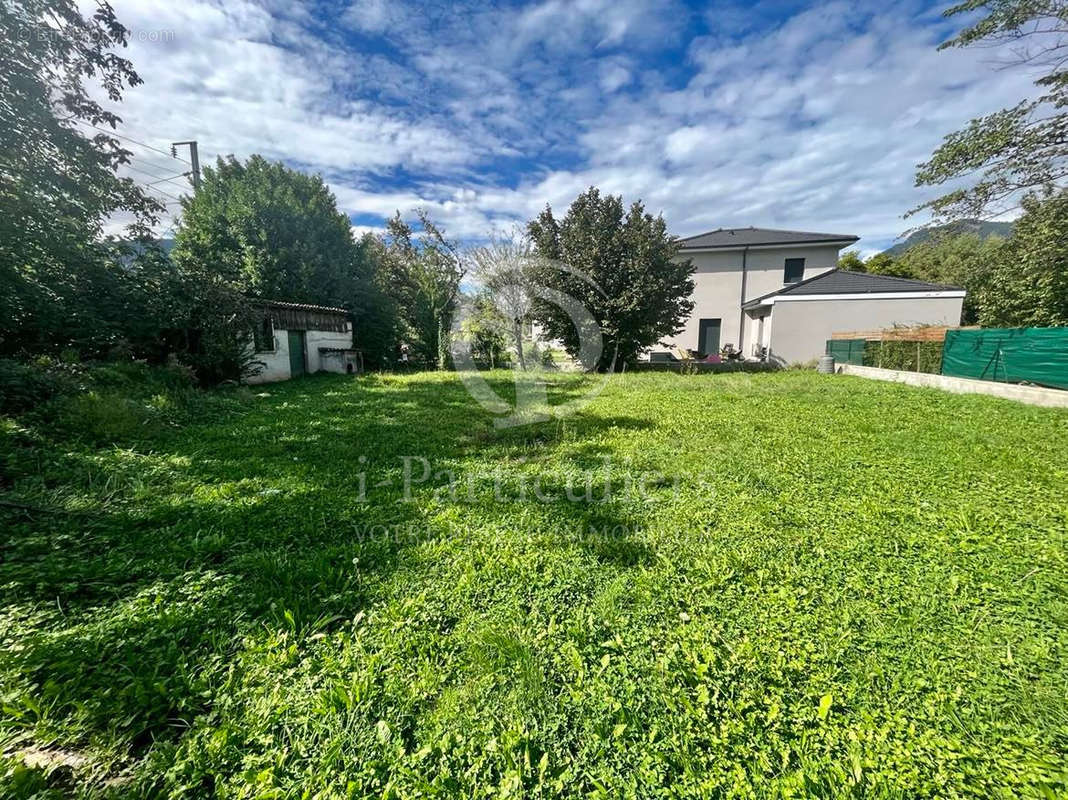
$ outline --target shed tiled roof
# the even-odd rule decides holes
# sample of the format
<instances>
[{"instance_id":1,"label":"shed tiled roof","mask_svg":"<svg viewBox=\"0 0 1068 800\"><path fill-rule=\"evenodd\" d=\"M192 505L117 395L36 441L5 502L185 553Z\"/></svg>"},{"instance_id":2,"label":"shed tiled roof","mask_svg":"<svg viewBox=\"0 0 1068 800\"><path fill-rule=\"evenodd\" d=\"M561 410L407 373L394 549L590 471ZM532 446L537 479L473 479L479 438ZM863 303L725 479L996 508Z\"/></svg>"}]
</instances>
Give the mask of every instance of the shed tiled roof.
<instances>
[{"instance_id":1,"label":"shed tiled roof","mask_svg":"<svg viewBox=\"0 0 1068 800\"><path fill-rule=\"evenodd\" d=\"M350 312L345 309L311 304L255 299L250 299L252 306L277 329L290 330L311 330L344 333L349 331Z\"/></svg>"},{"instance_id":2,"label":"shed tiled roof","mask_svg":"<svg viewBox=\"0 0 1068 800\"><path fill-rule=\"evenodd\" d=\"M323 306L311 304L267 300L263 299L252 299L252 304L259 307L283 309L293 311L301 311L317 313L336 314L348 315L350 312L343 308Z\"/></svg>"},{"instance_id":3,"label":"shed tiled roof","mask_svg":"<svg viewBox=\"0 0 1068 800\"><path fill-rule=\"evenodd\" d=\"M797 244L840 243L847 244L857 241L859 237L854 235L797 231L747 227L748 228L720 229L678 240L682 251L698 249Z\"/></svg>"},{"instance_id":4,"label":"shed tiled roof","mask_svg":"<svg viewBox=\"0 0 1068 800\"><path fill-rule=\"evenodd\" d=\"M939 291L961 291L960 287L892 276L833 269L809 279L792 284L778 290L748 301L743 305L748 308L774 296L789 296L835 294L872 294L910 292L925 293Z\"/></svg>"}]
</instances>

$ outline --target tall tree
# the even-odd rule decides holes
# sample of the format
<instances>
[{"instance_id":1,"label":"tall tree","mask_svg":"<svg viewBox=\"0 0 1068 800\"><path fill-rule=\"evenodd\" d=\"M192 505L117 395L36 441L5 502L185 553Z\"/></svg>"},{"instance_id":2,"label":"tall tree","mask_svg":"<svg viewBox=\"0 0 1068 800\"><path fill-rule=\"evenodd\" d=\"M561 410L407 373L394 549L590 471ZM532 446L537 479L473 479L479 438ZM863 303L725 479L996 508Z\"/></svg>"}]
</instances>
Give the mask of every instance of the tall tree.
<instances>
[{"instance_id":1,"label":"tall tree","mask_svg":"<svg viewBox=\"0 0 1068 800\"><path fill-rule=\"evenodd\" d=\"M436 365L440 370L446 367L449 356L449 338L460 292L460 284L465 274L465 267L457 247L424 210L417 211L419 230L414 230L398 213L387 222L387 234L383 241L386 268L397 299L398 307L404 316L415 357L422 362Z\"/></svg>"},{"instance_id":2,"label":"tall tree","mask_svg":"<svg viewBox=\"0 0 1068 800\"><path fill-rule=\"evenodd\" d=\"M557 220L549 206L527 226L538 255L559 265L539 267L538 283L580 303L590 314L603 335L603 349L596 364L585 365L602 370L617 369L666 337L677 334L693 308L693 263L678 259L678 243L667 231L663 217L648 214L639 200L625 210L621 196L603 195L593 186L576 198L562 220ZM579 356L587 331L579 331L567 310L541 297L536 304L535 314L550 337L560 340L573 357Z\"/></svg>"},{"instance_id":3,"label":"tall tree","mask_svg":"<svg viewBox=\"0 0 1068 800\"><path fill-rule=\"evenodd\" d=\"M962 311L962 323L968 325L979 324L981 307L997 268L1006 260L1006 240L996 236L983 238L973 233L951 234L934 237L910 248L893 261L894 269L892 274L941 284L961 287L967 291Z\"/></svg>"},{"instance_id":4,"label":"tall tree","mask_svg":"<svg viewBox=\"0 0 1068 800\"><path fill-rule=\"evenodd\" d=\"M962 311L962 324L999 325L1010 319L1019 319L1021 315L1009 308L1021 306L1008 300L1035 279L1023 275L1020 264L1035 263L1035 271L1045 274L1045 286L1055 285L1056 259L1068 255L1057 250L1056 239L1059 228L1055 222L1055 213L1036 201L1028 199L1024 203L1034 211L1029 216L1035 229L1018 239L1007 240L995 235L984 237L976 233L945 230L915 244L896 256L888 252L878 253L861 262L857 259L848 259L848 268L859 271L914 279L964 288L967 292ZM1045 292L1030 295L1034 301L1049 297ZM1043 246L1025 247L1024 242L1035 243L1042 241Z\"/></svg>"},{"instance_id":5,"label":"tall tree","mask_svg":"<svg viewBox=\"0 0 1068 800\"><path fill-rule=\"evenodd\" d=\"M468 341L472 355L476 361L480 361L492 370L504 361L508 340L511 336L512 322L503 316L495 299L487 292L483 290L471 297L461 297L460 304L466 306L464 317L459 330L460 337Z\"/></svg>"},{"instance_id":6,"label":"tall tree","mask_svg":"<svg viewBox=\"0 0 1068 800\"><path fill-rule=\"evenodd\" d=\"M352 308L354 319L353 324L355 345L363 351L366 365L373 368L389 368L396 357L398 348L407 331L401 300L403 294L394 282L383 241L372 233L366 233L357 241L354 276L354 288Z\"/></svg>"},{"instance_id":7,"label":"tall tree","mask_svg":"<svg viewBox=\"0 0 1068 800\"><path fill-rule=\"evenodd\" d=\"M163 206L146 196L131 180L117 177L116 171L131 156L110 133L122 120L95 98L102 93L111 103L120 101L124 90L141 82L130 62L112 51L126 45L127 33L108 4L101 1L92 15L84 18L72 0L13 0L0 3L0 184L0 349L11 351L65 345L65 321L73 308L91 309L97 292L91 279L103 269L108 254L98 246L105 220L120 211L132 215L132 235L144 235Z\"/></svg>"},{"instance_id":8,"label":"tall tree","mask_svg":"<svg viewBox=\"0 0 1068 800\"><path fill-rule=\"evenodd\" d=\"M889 252L882 252L874 254L864 261L856 251L848 251L839 258L838 268L843 270L901 277L917 277L913 272L911 267L903 264Z\"/></svg>"},{"instance_id":9,"label":"tall tree","mask_svg":"<svg viewBox=\"0 0 1068 800\"><path fill-rule=\"evenodd\" d=\"M906 278L919 278L920 276L916 274L912 263L904 263L889 252L880 252L869 257L865 263L865 271L869 273Z\"/></svg>"},{"instance_id":10,"label":"tall tree","mask_svg":"<svg viewBox=\"0 0 1068 800\"><path fill-rule=\"evenodd\" d=\"M983 15L940 46L944 48L980 45L1006 45L1015 65L1042 72L1036 82L1037 96L1024 99L1015 106L973 120L963 129L948 135L929 160L919 166L916 178L917 186L939 186L956 179L980 176L968 187L955 189L910 211L931 210L935 221L977 217L991 217L1016 206L1022 193L1063 186L1068 174L1068 2L1064 0L965 0L946 10L945 17Z\"/></svg>"},{"instance_id":11,"label":"tall tree","mask_svg":"<svg viewBox=\"0 0 1068 800\"><path fill-rule=\"evenodd\" d=\"M248 299L259 298L338 306L358 313L380 309L370 296L379 289L373 244L354 242L349 218L338 210L333 194L318 175L309 175L254 155L243 163L232 157L217 160L216 165L205 169L196 195L182 197L182 215L172 256L180 272L184 292L181 305L187 312L182 328L199 332L190 356L205 382L235 376L242 367L242 348L253 322ZM354 337L375 333L369 319L356 318ZM377 340L369 339L369 363L378 365Z\"/></svg>"},{"instance_id":12,"label":"tall tree","mask_svg":"<svg viewBox=\"0 0 1068 800\"><path fill-rule=\"evenodd\" d=\"M1023 205L1025 213L1017 220L1012 237L1002 244L999 257L990 269L988 278L974 300L978 323L987 326L1024 326L1047 327L1068 325L1068 190L1044 200L1033 197L1024 198Z\"/></svg>"},{"instance_id":13,"label":"tall tree","mask_svg":"<svg viewBox=\"0 0 1068 800\"><path fill-rule=\"evenodd\" d=\"M521 370L527 370L522 330L524 323L531 319L535 298L535 287L539 265L532 243L523 235L517 233L509 237L492 238L489 243L474 250L471 259L474 265L474 274L483 287L483 294L478 298L482 305L491 304L496 310L496 315L506 326ZM483 318L493 318L490 314ZM489 327L484 321L483 327Z\"/></svg>"},{"instance_id":14,"label":"tall tree","mask_svg":"<svg viewBox=\"0 0 1068 800\"><path fill-rule=\"evenodd\" d=\"M857 250L848 250L840 255L838 262L837 267L842 270L858 272L867 272L864 261Z\"/></svg>"},{"instance_id":15,"label":"tall tree","mask_svg":"<svg viewBox=\"0 0 1068 800\"><path fill-rule=\"evenodd\" d=\"M319 175L309 175L254 155L243 164L232 157L217 160L215 167L205 167L197 194L182 198L182 216L172 256L183 269L214 273L244 293L262 298L348 307L353 303L356 250L348 217L339 211L334 197Z\"/></svg>"}]
</instances>

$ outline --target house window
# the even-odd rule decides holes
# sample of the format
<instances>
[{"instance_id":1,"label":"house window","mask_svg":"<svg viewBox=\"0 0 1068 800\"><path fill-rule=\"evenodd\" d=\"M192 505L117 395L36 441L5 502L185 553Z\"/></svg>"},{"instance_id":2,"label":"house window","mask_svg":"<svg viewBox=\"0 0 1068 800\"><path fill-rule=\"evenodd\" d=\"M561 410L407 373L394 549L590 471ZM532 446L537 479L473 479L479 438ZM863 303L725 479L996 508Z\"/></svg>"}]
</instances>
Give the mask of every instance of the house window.
<instances>
[{"instance_id":1,"label":"house window","mask_svg":"<svg viewBox=\"0 0 1068 800\"><path fill-rule=\"evenodd\" d=\"M795 283L801 281L803 277L805 268L805 258L785 258L784 283Z\"/></svg>"},{"instance_id":2,"label":"house window","mask_svg":"<svg viewBox=\"0 0 1068 800\"><path fill-rule=\"evenodd\" d=\"M273 352L275 349L275 344L273 322L270 316L264 316L260 325L254 328L253 333L255 352Z\"/></svg>"}]
</instances>

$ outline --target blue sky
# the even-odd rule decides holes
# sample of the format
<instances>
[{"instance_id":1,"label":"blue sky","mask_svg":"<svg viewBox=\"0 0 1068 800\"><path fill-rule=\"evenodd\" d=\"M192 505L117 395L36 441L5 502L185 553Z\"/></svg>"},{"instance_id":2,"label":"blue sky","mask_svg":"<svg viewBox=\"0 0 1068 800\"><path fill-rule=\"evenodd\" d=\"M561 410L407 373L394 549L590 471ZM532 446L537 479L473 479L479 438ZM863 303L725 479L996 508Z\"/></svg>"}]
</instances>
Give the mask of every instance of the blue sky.
<instances>
[{"instance_id":1,"label":"blue sky","mask_svg":"<svg viewBox=\"0 0 1068 800\"><path fill-rule=\"evenodd\" d=\"M663 213L673 233L688 235L723 226L751 225L852 233L862 236L861 251L880 250L914 222L901 219L904 212L933 193L913 187L914 168L946 135L972 117L1013 104L1031 91L1031 74L998 68L994 50L935 51L953 27L940 17L944 5L918 2L714 3L634 0L420 3L356 0L350 4L187 0L117 0L115 10L131 32L129 55L145 82L125 96L123 133L165 151L173 140L196 138L205 161L220 155L259 153L323 175L358 231L378 229L392 212L425 207L457 238L471 240L528 219L548 203L560 212L588 184L644 202L650 211ZM170 175L176 163L147 148L132 147L143 171ZM179 184L163 182L159 191L178 194Z\"/></svg>"}]
</instances>

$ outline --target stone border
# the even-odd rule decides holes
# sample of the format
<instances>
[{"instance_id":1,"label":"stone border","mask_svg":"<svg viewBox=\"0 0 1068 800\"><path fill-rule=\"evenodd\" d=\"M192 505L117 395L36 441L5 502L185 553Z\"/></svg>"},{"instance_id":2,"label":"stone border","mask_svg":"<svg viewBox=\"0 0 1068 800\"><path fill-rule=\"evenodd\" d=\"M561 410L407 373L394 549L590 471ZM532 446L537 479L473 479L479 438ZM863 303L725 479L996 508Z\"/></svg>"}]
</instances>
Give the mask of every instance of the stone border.
<instances>
[{"instance_id":1,"label":"stone border","mask_svg":"<svg viewBox=\"0 0 1068 800\"><path fill-rule=\"evenodd\" d=\"M1068 408L1068 391L1049 388L952 377L934 374L912 372L846 364L840 364L836 369L838 373L879 380L903 383L908 385L940 389L948 392L966 394L984 394L1038 406Z\"/></svg>"}]
</instances>

